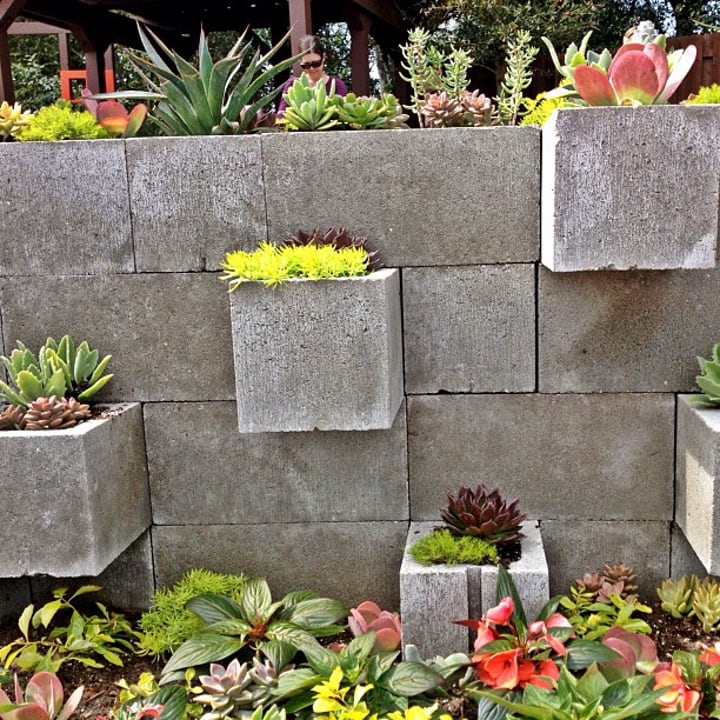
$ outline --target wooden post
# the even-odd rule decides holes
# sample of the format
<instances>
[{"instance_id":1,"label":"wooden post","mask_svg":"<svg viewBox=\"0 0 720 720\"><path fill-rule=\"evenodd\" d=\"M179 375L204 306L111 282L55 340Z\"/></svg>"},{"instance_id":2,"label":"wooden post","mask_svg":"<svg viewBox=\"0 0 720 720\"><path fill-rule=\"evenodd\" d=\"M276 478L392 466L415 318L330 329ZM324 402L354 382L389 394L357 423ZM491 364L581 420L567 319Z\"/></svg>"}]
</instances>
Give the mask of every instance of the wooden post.
<instances>
[{"instance_id":1,"label":"wooden post","mask_svg":"<svg viewBox=\"0 0 720 720\"><path fill-rule=\"evenodd\" d=\"M369 32L372 25L372 17L353 2L346 2L346 18L351 37L351 54L352 88L354 93L358 95L369 95L370 91L369 58Z\"/></svg>"},{"instance_id":2,"label":"wooden post","mask_svg":"<svg viewBox=\"0 0 720 720\"><path fill-rule=\"evenodd\" d=\"M299 42L302 36L312 33L311 6L310 0L288 0L289 10L289 22L291 30L291 39L292 53L297 54L299 50Z\"/></svg>"},{"instance_id":3,"label":"wooden post","mask_svg":"<svg viewBox=\"0 0 720 720\"><path fill-rule=\"evenodd\" d=\"M6 101L12 105L15 101L15 96L9 48L8 33L9 28L24 7L26 0L0 0L0 102Z\"/></svg>"}]
</instances>

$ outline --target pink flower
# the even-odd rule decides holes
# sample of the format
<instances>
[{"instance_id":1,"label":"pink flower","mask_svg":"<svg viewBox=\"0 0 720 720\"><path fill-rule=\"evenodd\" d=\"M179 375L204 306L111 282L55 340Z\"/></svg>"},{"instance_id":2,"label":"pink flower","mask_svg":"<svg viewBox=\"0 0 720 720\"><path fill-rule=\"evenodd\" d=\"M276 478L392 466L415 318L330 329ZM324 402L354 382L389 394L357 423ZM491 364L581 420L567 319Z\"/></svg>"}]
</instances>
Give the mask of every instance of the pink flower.
<instances>
[{"instance_id":1,"label":"pink flower","mask_svg":"<svg viewBox=\"0 0 720 720\"><path fill-rule=\"evenodd\" d=\"M661 711L667 713L683 712L688 713L695 709L700 701L700 693L688 687L682 677L679 667L673 663L669 670L663 670L656 673L654 689L667 688L665 692L656 700L657 704L661 706Z\"/></svg>"},{"instance_id":2,"label":"pink flower","mask_svg":"<svg viewBox=\"0 0 720 720\"><path fill-rule=\"evenodd\" d=\"M497 606L488 610L485 616L486 621L493 624L502 626L504 625L508 625L514 612L514 603L511 597L504 597Z\"/></svg>"},{"instance_id":3,"label":"pink flower","mask_svg":"<svg viewBox=\"0 0 720 720\"><path fill-rule=\"evenodd\" d=\"M572 628L571 624L565 617L558 613L554 613L548 617L546 621L536 621L530 624L529 629L529 640L535 640L541 638L550 645L553 650L560 655L565 655L568 651L560 640L549 633L548 629L557 627L568 628Z\"/></svg>"},{"instance_id":4,"label":"pink flower","mask_svg":"<svg viewBox=\"0 0 720 720\"><path fill-rule=\"evenodd\" d=\"M477 636L474 645L474 649L478 650L484 646L498 639L497 633L487 625L481 621L478 621L477 626Z\"/></svg>"},{"instance_id":5,"label":"pink flower","mask_svg":"<svg viewBox=\"0 0 720 720\"><path fill-rule=\"evenodd\" d=\"M712 667L720 664L720 642L716 642L713 646L704 648L699 657L700 662Z\"/></svg>"}]
</instances>

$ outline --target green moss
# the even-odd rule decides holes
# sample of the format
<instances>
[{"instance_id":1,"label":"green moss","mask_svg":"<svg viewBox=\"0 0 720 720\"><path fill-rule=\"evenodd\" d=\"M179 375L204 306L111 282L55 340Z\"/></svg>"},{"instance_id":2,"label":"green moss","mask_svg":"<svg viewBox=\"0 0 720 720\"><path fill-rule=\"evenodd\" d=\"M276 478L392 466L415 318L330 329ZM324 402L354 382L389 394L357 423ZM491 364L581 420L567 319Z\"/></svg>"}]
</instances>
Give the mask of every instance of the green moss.
<instances>
[{"instance_id":1,"label":"green moss","mask_svg":"<svg viewBox=\"0 0 720 720\"><path fill-rule=\"evenodd\" d=\"M243 574L234 575L222 574L202 569L193 569L188 572L172 587L159 589L153 597L151 606L140 618L141 637L138 642L139 652L157 657L169 654L198 631L205 624L195 614L185 608L186 603L191 599L205 593L214 593L226 595L238 601L247 583L247 577Z\"/></svg>"},{"instance_id":2,"label":"green moss","mask_svg":"<svg viewBox=\"0 0 720 720\"><path fill-rule=\"evenodd\" d=\"M720 85L715 83L710 86L701 86L698 91L697 95L693 95L686 100L685 104L720 104Z\"/></svg>"},{"instance_id":3,"label":"green moss","mask_svg":"<svg viewBox=\"0 0 720 720\"><path fill-rule=\"evenodd\" d=\"M64 100L42 108L30 118L27 125L17 132L16 138L21 141L51 141L85 139L101 139L110 137L107 131L99 125L91 113L83 109L74 109L72 105Z\"/></svg>"},{"instance_id":4,"label":"green moss","mask_svg":"<svg viewBox=\"0 0 720 720\"><path fill-rule=\"evenodd\" d=\"M255 252L236 251L227 253L226 258L220 265L225 271L221 278L230 282L231 290L244 281L258 280L271 287L291 278L319 279L363 276L370 272L368 251L360 247L345 247L339 249L331 245L302 245L278 247L268 243L262 243Z\"/></svg>"},{"instance_id":5,"label":"green moss","mask_svg":"<svg viewBox=\"0 0 720 720\"><path fill-rule=\"evenodd\" d=\"M411 555L418 562L425 565L436 564L473 564L477 565L496 564L499 562L497 547L479 537L465 536L456 536L446 529L439 529L417 541L411 548Z\"/></svg>"}]
</instances>

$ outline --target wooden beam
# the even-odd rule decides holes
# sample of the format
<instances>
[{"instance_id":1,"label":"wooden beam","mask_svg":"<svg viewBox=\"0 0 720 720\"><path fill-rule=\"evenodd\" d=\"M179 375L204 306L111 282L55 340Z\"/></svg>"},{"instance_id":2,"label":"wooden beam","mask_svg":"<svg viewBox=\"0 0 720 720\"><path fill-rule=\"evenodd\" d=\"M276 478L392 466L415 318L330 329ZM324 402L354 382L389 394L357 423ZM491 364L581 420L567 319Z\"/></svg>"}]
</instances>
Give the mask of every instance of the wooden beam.
<instances>
[{"instance_id":1,"label":"wooden beam","mask_svg":"<svg viewBox=\"0 0 720 720\"><path fill-rule=\"evenodd\" d=\"M56 26L47 23L31 21L15 21L10 27L8 31L8 35L24 35L53 34L57 35L64 34L68 34L70 30Z\"/></svg>"},{"instance_id":2,"label":"wooden beam","mask_svg":"<svg viewBox=\"0 0 720 720\"><path fill-rule=\"evenodd\" d=\"M289 12L289 22L291 30L291 40L292 54L297 54L299 50L299 44L301 37L312 33L311 3L310 0L288 0Z\"/></svg>"},{"instance_id":3,"label":"wooden beam","mask_svg":"<svg viewBox=\"0 0 720 720\"><path fill-rule=\"evenodd\" d=\"M367 12L376 17L385 23L397 29L401 29L405 28L406 24L402 15L397 6L394 2L390 2L377 0L352 0L352 3Z\"/></svg>"},{"instance_id":4,"label":"wooden beam","mask_svg":"<svg viewBox=\"0 0 720 720\"><path fill-rule=\"evenodd\" d=\"M21 13L27 1L28 0L0 0L0 30L7 30L9 27Z\"/></svg>"}]
</instances>

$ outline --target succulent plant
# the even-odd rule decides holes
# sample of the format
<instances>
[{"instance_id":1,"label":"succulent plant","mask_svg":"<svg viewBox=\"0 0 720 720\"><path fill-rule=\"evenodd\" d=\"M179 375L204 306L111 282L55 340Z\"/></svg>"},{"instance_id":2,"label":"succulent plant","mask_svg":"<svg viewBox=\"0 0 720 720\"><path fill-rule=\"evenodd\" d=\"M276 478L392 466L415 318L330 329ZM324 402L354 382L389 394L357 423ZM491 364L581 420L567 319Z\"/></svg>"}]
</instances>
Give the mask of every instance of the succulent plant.
<instances>
[{"instance_id":1,"label":"succulent plant","mask_svg":"<svg viewBox=\"0 0 720 720\"><path fill-rule=\"evenodd\" d=\"M89 89L85 88L81 92L83 105L93 115L100 125L114 136L126 138L135 136L141 127L147 115L148 108L146 104L140 103L134 106L129 113L122 103L114 99L98 101L93 97Z\"/></svg>"},{"instance_id":2,"label":"succulent plant","mask_svg":"<svg viewBox=\"0 0 720 720\"><path fill-rule=\"evenodd\" d=\"M498 489L490 491L484 484L480 484L474 491L467 487L461 487L456 495L448 495L448 505L439 513L452 534L480 537L491 543L498 544L514 543L522 539L521 526L527 516L518 510L518 498L508 502L502 498Z\"/></svg>"},{"instance_id":3,"label":"succulent plant","mask_svg":"<svg viewBox=\"0 0 720 720\"><path fill-rule=\"evenodd\" d=\"M408 118L408 115L403 113L399 102L395 96L389 93L384 93L379 97L371 97L357 96L353 93L349 93L345 96L336 96L335 98L338 120L346 127L350 129L392 129L402 126Z\"/></svg>"},{"instance_id":4,"label":"succulent plant","mask_svg":"<svg viewBox=\"0 0 720 720\"><path fill-rule=\"evenodd\" d=\"M335 96L334 80L328 93L324 82L319 82L312 86L306 73L302 73L288 90L285 96L287 107L282 116L277 119L277 124L290 131L304 131L327 130L339 125L337 104L334 102Z\"/></svg>"},{"instance_id":5,"label":"succulent plant","mask_svg":"<svg viewBox=\"0 0 720 720\"><path fill-rule=\"evenodd\" d=\"M339 250L345 248L360 248L366 251L368 255L368 266L371 271L379 270L382 266L377 251L372 251L367 248L368 237L361 235L355 235L343 227L331 227L326 230L322 231L318 227L307 232L299 230L281 243L280 247L287 247L313 245L318 247L331 246Z\"/></svg>"},{"instance_id":6,"label":"succulent plant","mask_svg":"<svg viewBox=\"0 0 720 720\"><path fill-rule=\"evenodd\" d=\"M55 396L47 398L39 398L30 403L24 415L24 429L29 430L56 429L66 429L74 426L91 416L89 405L80 403L73 398L59 398Z\"/></svg>"},{"instance_id":7,"label":"succulent plant","mask_svg":"<svg viewBox=\"0 0 720 720\"><path fill-rule=\"evenodd\" d=\"M19 405L9 405L0 412L0 430L20 430L24 429L25 419L25 408Z\"/></svg>"},{"instance_id":8,"label":"succulent plant","mask_svg":"<svg viewBox=\"0 0 720 720\"><path fill-rule=\"evenodd\" d=\"M602 644L613 649L620 657L604 661L599 664L600 669L604 677L610 682L635 675L638 671L648 673L654 670L658 662L657 648L654 641L646 635L629 631L619 626L614 626L607 630L602 639Z\"/></svg>"},{"instance_id":9,"label":"succulent plant","mask_svg":"<svg viewBox=\"0 0 720 720\"><path fill-rule=\"evenodd\" d=\"M720 342L712 348L712 354L710 359L705 359L698 356L697 360L700 366L701 374L696 377L696 382L704 394L699 398L701 402L711 405L720 405Z\"/></svg>"},{"instance_id":10,"label":"succulent plant","mask_svg":"<svg viewBox=\"0 0 720 720\"><path fill-rule=\"evenodd\" d=\"M701 623L704 631L710 633L717 629L720 625L720 584L712 578L708 577L699 582L695 588L692 601L692 613Z\"/></svg>"},{"instance_id":11,"label":"succulent plant","mask_svg":"<svg viewBox=\"0 0 720 720\"><path fill-rule=\"evenodd\" d=\"M637 574L633 567L620 563L615 564L605 564L603 567L603 574L606 580L612 584L622 583L625 596L629 593L637 591L638 587L632 582L637 578Z\"/></svg>"},{"instance_id":12,"label":"succulent plant","mask_svg":"<svg viewBox=\"0 0 720 720\"><path fill-rule=\"evenodd\" d=\"M20 103L15 103L11 106L7 101L3 101L0 105L0 141L6 141L13 137L18 130L27 125L32 115L32 111L23 111Z\"/></svg>"},{"instance_id":13,"label":"succulent plant","mask_svg":"<svg viewBox=\"0 0 720 720\"><path fill-rule=\"evenodd\" d=\"M420 111L427 126L437 127L481 126L489 124L492 107L490 100L477 91L472 92L466 91L456 98L452 97L445 91L427 94L419 103Z\"/></svg>"},{"instance_id":14,"label":"succulent plant","mask_svg":"<svg viewBox=\"0 0 720 720\"><path fill-rule=\"evenodd\" d=\"M395 651L400 647L401 639L401 623L398 615L382 609L375 603L371 601L364 601L350 611L348 622L349 627L354 636L358 637L369 632L374 632L376 637L374 648L376 652Z\"/></svg>"},{"instance_id":15,"label":"succulent plant","mask_svg":"<svg viewBox=\"0 0 720 720\"><path fill-rule=\"evenodd\" d=\"M80 400L86 400L93 396L109 382L113 375L104 373L112 356L108 355L100 359L99 350L91 350L86 340L76 346L70 335L64 335L57 344L53 338L48 338L44 346L52 366L59 368L63 371L67 389L65 395Z\"/></svg>"},{"instance_id":16,"label":"succulent plant","mask_svg":"<svg viewBox=\"0 0 720 720\"><path fill-rule=\"evenodd\" d=\"M680 618L689 615L692 611L692 603L694 594L698 581L697 575L684 575L679 580L666 579L657 590L658 597L661 601L661 608L676 618Z\"/></svg>"},{"instance_id":17,"label":"succulent plant","mask_svg":"<svg viewBox=\"0 0 720 720\"><path fill-rule=\"evenodd\" d=\"M67 720L76 709L80 701L84 690L83 686L77 687L63 706L63 687L57 676L53 672L42 671L33 675L28 682L23 695L17 675L14 679L15 691L15 704L11 701L5 691L0 688L0 707L12 706L12 709L0 713L1 720Z\"/></svg>"}]
</instances>

